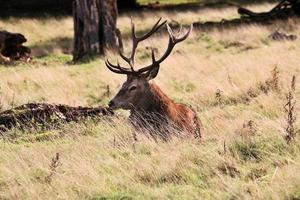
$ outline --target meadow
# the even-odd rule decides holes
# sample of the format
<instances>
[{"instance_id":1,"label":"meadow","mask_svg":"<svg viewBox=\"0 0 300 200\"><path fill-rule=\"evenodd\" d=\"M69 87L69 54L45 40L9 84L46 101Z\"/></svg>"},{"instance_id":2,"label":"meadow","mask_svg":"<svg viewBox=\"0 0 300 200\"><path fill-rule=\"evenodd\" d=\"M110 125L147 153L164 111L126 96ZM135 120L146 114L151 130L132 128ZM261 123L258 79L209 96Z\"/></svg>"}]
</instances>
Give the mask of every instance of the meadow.
<instances>
[{"instance_id":1,"label":"meadow","mask_svg":"<svg viewBox=\"0 0 300 200\"><path fill-rule=\"evenodd\" d=\"M58 129L29 131L12 130L1 137L0 144L0 199L88 199L92 200L109 199L259 199L294 200L300 199L300 131L290 145L285 141L287 118L284 106L287 102L286 96L291 89L292 76L297 76L295 86L294 99L297 103L294 111L299 117L300 105L300 67L300 40L290 41L275 41L268 37L273 32L277 30L300 37L300 19L292 19L284 22L275 22L269 26L247 25L228 29L204 31L194 29L192 34L187 40L176 47L172 54L162 65L158 77L154 80L168 96L177 101L192 106L196 111L204 126L204 138L201 143L192 139L173 138L170 142L153 141L141 133L137 133L138 141L134 141L132 136L135 131L126 120L128 111L117 111L118 117L108 117L98 120L90 120L80 123L67 124ZM27 45L32 48L34 59L31 63L16 63L11 66L0 65L0 112L28 102L60 103L75 106L93 106L106 105L118 90L126 77L112 73L105 66L104 61L105 57L99 57L77 64L72 63L73 23L71 16L65 17L44 17L39 19L25 18L9 18L0 20L0 26L11 32L22 32L28 39ZM148 30L158 17L188 25L193 22L210 20L215 21L237 17L236 7L198 9L191 11L149 11L120 14L117 25L125 36L129 34L131 15L140 31ZM159 34L142 43L137 55L140 66L150 62L150 52L146 47L155 47L163 53L168 42L166 34ZM272 8L273 4L265 3L248 6L254 10L260 11ZM125 39L125 53L129 49L130 39ZM300 129L300 119L294 123L296 131ZM111 53L107 56L116 61L116 56Z\"/></svg>"}]
</instances>

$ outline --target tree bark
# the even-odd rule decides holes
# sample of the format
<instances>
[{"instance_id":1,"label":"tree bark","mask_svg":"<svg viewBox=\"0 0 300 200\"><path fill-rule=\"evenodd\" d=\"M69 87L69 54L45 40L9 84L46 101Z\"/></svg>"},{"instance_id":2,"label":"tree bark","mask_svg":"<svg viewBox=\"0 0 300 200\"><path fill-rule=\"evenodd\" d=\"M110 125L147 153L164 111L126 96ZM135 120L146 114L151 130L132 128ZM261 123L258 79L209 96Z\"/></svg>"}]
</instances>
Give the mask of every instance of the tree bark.
<instances>
[{"instance_id":1,"label":"tree bark","mask_svg":"<svg viewBox=\"0 0 300 200\"><path fill-rule=\"evenodd\" d=\"M118 13L116 0L74 0L73 5L74 31L75 32L74 39L74 45L73 60L77 61L81 59L86 56L91 56L105 53L105 49L109 49L116 50L118 46L117 28L116 27L117 23L117 19Z\"/></svg>"}]
</instances>

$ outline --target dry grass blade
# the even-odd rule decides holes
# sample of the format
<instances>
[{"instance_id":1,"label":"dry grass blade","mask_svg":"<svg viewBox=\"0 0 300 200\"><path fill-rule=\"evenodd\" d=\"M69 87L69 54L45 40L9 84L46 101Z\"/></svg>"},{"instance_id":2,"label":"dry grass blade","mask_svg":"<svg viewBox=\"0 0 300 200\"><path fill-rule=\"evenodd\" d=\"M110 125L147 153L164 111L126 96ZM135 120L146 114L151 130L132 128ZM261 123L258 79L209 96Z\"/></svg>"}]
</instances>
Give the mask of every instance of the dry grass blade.
<instances>
[{"instance_id":1,"label":"dry grass blade","mask_svg":"<svg viewBox=\"0 0 300 200\"><path fill-rule=\"evenodd\" d=\"M296 77L295 74L292 78L291 87L291 91L295 92L296 88Z\"/></svg>"},{"instance_id":2,"label":"dry grass blade","mask_svg":"<svg viewBox=\"0 0 300 200\"><path fill-rule=\"evenodd\" d=\"M280 80L279 77L280 72L279 72L277 64L271 72L272 76L272 77L270 81L271 85L272 83L273 88L275 91L279 91L280 90L279 85Z\"/></svg>"},{"instance_id":3,"label":"dry grass blade","mask_svg":"<svg viewBox=\"0 0 300 200\"><path fill-rule=\"evenodd\" d=\"M295 108L296 102L295 98L295 94L294 94L296 86L295 85L295 81L296 79L294 75L291 82L291 88L287 95L286 96L287 103L285 104L284 108L287 115L287 125L285 129L287 135L284 137L289 145L295 139L297 131L295 127L296 117Z\"/></svg>"},{"instance_id":4,"label":"dry grass blade","mask_svg":"<svg viewBox=\"0 0 300 200\"><path fill-rule=\"evenodd\" d=\"M222 91L219 89L217 89L216 93L215 91L215 96L216 102L218 106L223 107L224 106L224 102L223 91Z\"/></svg>"},{"instance_id":5,"label":"dry grass blade","mask_svg":"<svg viewBox=\"0 0 300 200\"><path fill-rule=\"evenodd\" d=\"M49 166L49 171L50 171L49 175L45 177L45 182L50 184L52 182L53 176L54 176L56 172L58 167L62 165L61 161L60 160L60 155L61 154L57 153L56 154L51 160L51 162Z\"/></svg>"}]
</instances>

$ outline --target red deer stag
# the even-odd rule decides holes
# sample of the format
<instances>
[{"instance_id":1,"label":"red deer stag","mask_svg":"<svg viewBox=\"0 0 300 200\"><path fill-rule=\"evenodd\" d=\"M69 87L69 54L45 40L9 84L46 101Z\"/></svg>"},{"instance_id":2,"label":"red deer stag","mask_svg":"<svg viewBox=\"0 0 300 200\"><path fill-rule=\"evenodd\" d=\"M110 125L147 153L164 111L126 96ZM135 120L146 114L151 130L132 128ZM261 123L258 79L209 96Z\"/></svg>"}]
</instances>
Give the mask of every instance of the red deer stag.
<instances>
[{"instance_id":1,"label":"red deer stag","mask_svg":"<svg viewBox=\"0 0 300 200\"><path fill-rule=\"evenodd\" d=\"M119 63L116 65L112 64L109 60L106 60L106 66L113 72L127 75L127 80L113 99L109 103L109 107L112 109L126 109L131 111L129 119L136 128L150 127L158 130L164 140L169 137L168 128L171 124L176 126L181 131L197 138L201 139L201 123L198 119L196 114L192 109L185 105L176 103L163 93L161 89L152 81L149 81L156 77L159 71L160 65L171 53L176 44L185 40L189 35L192 30L192 24L185 34L182 34L180 30L176 37L170 27L165 21L161 23L161 17L150 31L141 37L136 36L134 23L131 21L132 47L132 51L130 57L127 57L119 50L120 57L127 62L130 68L121 67ZM136 49L139 43L147 39L165 24L169 35L169 41L167 49L160 59L156 59L154 50L152 48L152 64L137 70L134 69Z\"/></svg>"}]
</instances>

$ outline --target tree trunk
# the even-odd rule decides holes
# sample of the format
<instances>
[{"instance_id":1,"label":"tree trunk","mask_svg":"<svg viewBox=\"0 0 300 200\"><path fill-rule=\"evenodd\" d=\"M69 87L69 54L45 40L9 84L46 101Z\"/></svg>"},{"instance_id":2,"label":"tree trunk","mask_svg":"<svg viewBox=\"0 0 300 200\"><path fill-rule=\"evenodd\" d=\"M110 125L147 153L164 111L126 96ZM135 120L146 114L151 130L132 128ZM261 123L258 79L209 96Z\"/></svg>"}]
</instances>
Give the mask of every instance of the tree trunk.
<instances>
[{"instance_id":1,"label":"tree trunk","mask_svg":"<svg viewBox=\"0 0 300 200\"><path fill-rule=\"evenodd\" d=\"M111 49L116 50L118 46L117 27L116 29L118 11L117 10L117 5L116 0L74 0L73 5L74 31L75 33L73 59L75 62L86 56L90 56L100 54L104 54L105 49Z\"/></svg>"}]
</instances>

